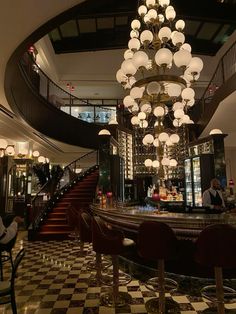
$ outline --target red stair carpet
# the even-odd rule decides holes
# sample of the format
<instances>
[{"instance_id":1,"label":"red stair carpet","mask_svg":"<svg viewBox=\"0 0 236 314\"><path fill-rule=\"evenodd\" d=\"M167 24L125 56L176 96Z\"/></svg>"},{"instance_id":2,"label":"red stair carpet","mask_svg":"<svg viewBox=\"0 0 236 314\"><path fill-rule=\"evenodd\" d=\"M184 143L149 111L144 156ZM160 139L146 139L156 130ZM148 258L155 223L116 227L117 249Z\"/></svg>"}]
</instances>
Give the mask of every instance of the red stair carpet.
<instances>
[{"instance_id":1,"label":"red stair carpet","mask_svg":"<svg viewBox=\"0 0 236 314\"><path fill-rule=\"evenodd\" d=\"M78 211L81 209L86 209L92 203L94 199L99 173L97 168L95 171L87 175L83 178L76 184L69 189L64 194L60 199L54 206L52 210L45 221L42 225L36 237L37 240L45 241L54 240L61 240L68 239L68 236L72 231L70 227L67 222L66 213L67 208L71 203Z\"/></svg>"}]
</instances>

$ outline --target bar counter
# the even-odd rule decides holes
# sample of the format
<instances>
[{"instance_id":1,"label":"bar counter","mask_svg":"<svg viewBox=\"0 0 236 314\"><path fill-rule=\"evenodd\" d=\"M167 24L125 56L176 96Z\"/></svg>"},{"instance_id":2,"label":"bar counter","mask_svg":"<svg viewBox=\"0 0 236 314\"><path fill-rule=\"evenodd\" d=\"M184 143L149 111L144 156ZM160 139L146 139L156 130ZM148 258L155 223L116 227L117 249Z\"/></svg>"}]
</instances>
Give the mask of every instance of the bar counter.
<instances>
[{"instance_id":1,"label":"bar counter","mask_svg":"<svg viewBox=\"0 0 236 314\"><path fill-rule=\"evenodd\" d=\"M156 210L143 207L134 206L130 207L108 208L104 208L100 205L92 205L91 208L93 212L102 218L107 222L113 226L127 232L137 233L139 225L144 221L150 220L155 221L160 221L165 223L169 225L174 231L177 237L181 239L189 239L194 241L205 227L209 225L218 223L236 225L236 214L225 213L219 214L191 213L181 213L163 212L157 213Z\"/></svg>"}]
</instances>

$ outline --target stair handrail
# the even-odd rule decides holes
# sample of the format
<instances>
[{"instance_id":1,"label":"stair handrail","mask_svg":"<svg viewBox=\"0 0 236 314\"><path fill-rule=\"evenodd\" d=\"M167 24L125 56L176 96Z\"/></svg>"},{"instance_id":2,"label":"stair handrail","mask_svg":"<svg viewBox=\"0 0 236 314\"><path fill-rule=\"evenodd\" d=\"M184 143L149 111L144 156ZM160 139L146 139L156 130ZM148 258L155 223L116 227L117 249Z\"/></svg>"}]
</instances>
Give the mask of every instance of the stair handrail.
<instances>
[{"instance_id":1,"label":"stair handrail","mask_svg":"<svg viewBox=\"0 0 236 314\"><path fill-rule=\"evenodd\" d=\"M94 153L96 154L95 161L95 166L91 166L93 167L97 167L98 159L98 150L93 150L88 152L74 160L64 167L62 175L58 179L56 183L56 189L52 196L48 193L45 195L47 199L43 201L42 193L49 185L51 181L47 181L38 192L32 200L31 205L32 214L31 217L31 222L34 230L37 229L38 225L41 221L45 215L45 211L47 212L50 201L52 202L55 197L59 196L63 188L70 186L74 182L75 182L87 172L91 167L85 167L81 172L77 173L76 172L78 162ZM64 177L66 176L70 179L66 181L64 180L62 185L63 176ZM72 170L70 167L73 165ZM68 171L68 175L66 174Z\"/></svg>"},{"instance_id":2,"label":"stair handrail","mask_svg":"<svg viewBox=\"0 0 236 314\"><path fill-rule=\"evenodd\" d=\"M197 117L198 118L196 122L199 122L202 117L203 117L207 107L210 103L213 97L220 87L236 73L236 68L231 65L236 63L236 42L233 42L232 44L222 56L218 62L218 63L214 72L206 88L198 102L198 105L193 108L193 113L195 110L195 113Z\"/></svg>"},{"instance_id":3,"label":"stair handrail","mask_svg":"<svg viewBox=\"0 0 236 314\"><path fill-rule=\"evenodd\" d=\"M36 218L32 223L32 227L33 231L35 231L39 229L40 225L44 220L47 217L48 213L59 199L63 196L65 192L69 189L75 184L76 184L88 174L98 168L98 165L95 165L87 169L79 174L78 175L76 179L75 178L70 182L69 182L61 188L54 193L52 197L48 200Z\"/></svg>"}]
</instances>

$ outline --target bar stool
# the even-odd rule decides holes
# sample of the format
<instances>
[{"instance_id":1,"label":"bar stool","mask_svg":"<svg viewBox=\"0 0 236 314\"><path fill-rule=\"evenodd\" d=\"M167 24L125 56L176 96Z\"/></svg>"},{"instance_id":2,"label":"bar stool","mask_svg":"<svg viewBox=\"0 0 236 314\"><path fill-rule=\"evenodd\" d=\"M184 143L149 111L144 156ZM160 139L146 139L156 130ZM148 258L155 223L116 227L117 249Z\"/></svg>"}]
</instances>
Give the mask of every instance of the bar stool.
<instances>
[{"instance_id":1,"label":"bar stool","mask_svg":"<svg viewBox=\"0 0 236 314\"><path fill-rule=\"evenodd\" d=\"M215 277L215 281L216 285L205 286L201 291L202 296L217 304L215 311L219 314L224 314L226 310L224 306L225 301L230 301L230 298L236 297L236 291L229 287L223 286L223 280L222 269L229 269L236 268L236 228L230 225L226 224L216 224L207 227L201 232L196 242L195 261L203 266L210 267L214 268ZM213 313L213 309L206 309L203 313Z\"/></svg>"},{"instance_id":2,"label":"bar stool","mask_svg":"<svg viewBox=\"0 0 236 314\"><path fill-rule=\"evenodd\" d=\"M111 292L106 293L101 296L101 304L108 306L117 307L121 307L131 302L131 297L128 293L124 292L119 292L119 268L118 257L124 250L126 246L134 245L134 241L129 239L125 239L123 233L117 230L110 230L100 218L101 217L93 217L92 228L93 233L92 234L93 248L96 253L97 275L101 277L101 254L111 255L112 259L113 271L113 287Z\"/></svg>"},{"instance_id":3,"label":"bar stool","mask_svg":"<svg viewBox=\"0 0 236 314\"><path fill-rule=\"evenodd\" d=\"M69 204L66 210L66 215L67 221L72 230L72 231L69 235L70 238L73 239L75 244L78 244L79 240L79 216L78 218L79 211L76 210L72 204Z\"/></svg>"},{"instance_id":4,"label":"bar stool","mask_svg":"<svg viewBox=\"0 0 236 314\"><path fill-rule=\"evenodd\" d=\"M80 241L80 251L81 255L83 254L92 255L96 253L91 249L87 250L87 252L84 252L84 243L92 243L92 216L86 211L81 211L79 215L79 221ZM89 261L87 264L87 268L90 270L97 270L95 261ZM102 262L102 270L105 270L112 265L110 262L103 259ZM105 278L104 276L104 280L106 280Z\"/></svg>"},{"instance_id":5,"label":"bar stool","mask_svg":"<svg viewBox=\"0 0 236 314\"><path fill-rule=\"evenodd\" d=\"M165 301L165 291L172 292L177 290L178 286L177 282L171 279L164 277L164 264L166 260L171 260L175 258L177 251L178 241L172 229L167 225L161 222L153 221L147 221L140 224L138 234L138 252L141 257L158 262L158 277L152 278L147 282L146 287L153 291L159 292L159 298L153 298L147 301L145 305L148 313L180 313L179 307L177 303L171 299Z\"/></svg>"}]
</instances>

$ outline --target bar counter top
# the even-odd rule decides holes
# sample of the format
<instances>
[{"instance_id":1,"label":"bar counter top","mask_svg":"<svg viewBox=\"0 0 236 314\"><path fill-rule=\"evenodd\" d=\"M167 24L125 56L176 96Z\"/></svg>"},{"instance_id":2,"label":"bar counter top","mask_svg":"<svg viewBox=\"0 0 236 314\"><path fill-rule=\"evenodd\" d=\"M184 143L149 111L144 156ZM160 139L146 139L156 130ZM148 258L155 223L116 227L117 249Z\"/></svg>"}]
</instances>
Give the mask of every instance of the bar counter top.
<instances>
[{"instance_id":1,"label":"bar counter top","mask_svg":"<svg viewBox=\"0 0 236 314\"><path fill-rule=\"evenodd\" d=\"M122 230L130 232L137 233L139 225L144 221L150 220L155 221L160 221L165 223L169 225L174 231L177 237L179 238L195 240L199 234L205 227L209 225L218 223L236 225L236 214L225 213L217 214L193 213L182 213L162 212L158 213L155 209L147 207L131 206L133 207L105 208L101 207L101 205L92 205L91 208L93 212L102 218L107 222L113 226Z\"/></svg>"}]
</instances>

